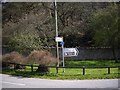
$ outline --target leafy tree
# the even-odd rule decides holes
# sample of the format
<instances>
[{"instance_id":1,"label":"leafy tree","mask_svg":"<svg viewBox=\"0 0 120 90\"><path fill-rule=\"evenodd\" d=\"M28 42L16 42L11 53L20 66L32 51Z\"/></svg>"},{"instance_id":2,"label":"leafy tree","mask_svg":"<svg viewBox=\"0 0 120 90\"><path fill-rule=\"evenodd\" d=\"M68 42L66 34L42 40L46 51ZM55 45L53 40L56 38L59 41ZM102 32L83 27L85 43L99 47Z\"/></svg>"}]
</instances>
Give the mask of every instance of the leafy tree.
<instances>
[{"instance_id":1,"label":"leafy tree","mask_svg":"<svg viewBox=\"0 0 120 90\"><path fill-rule=\"evenodd\" d=\"M117 4L113 4L115 5L112 5L104 9L98 10L93 16L91 20L91 29L93 33L92 34L94 35L93 39L95 43L96 46L106 46L111 47L113 54L114 58L116 61L117 63L117 58L115 50L120 48L120 31L118 29L119 18L118 14L119 8Z\"/></svg>"},{"instance_id":2,"label":"leafy tree","mask_svg":"<svg viewBox=\"0 0 120 90\"><path fill-rule=\"evenodd\" d=\"M10 50L15 51L13 50L17 51L21 52L21 53L33 50L33 49L37 49L37 50L42 48L46 46L48 47L51 46L55 46L55 39L54 41L55 33L55 29L51 29L54 27L54 24L50 24L53 23L49 20L51 19L49 14L49 10L44 8L42 5L42 3L23 3L25 4L19 3L8 3L7 5L3 5L3 24L3 32L2 30L3 37L3 45L8 45ZM18 11L23 14L18 14L17 11ZM14 13L14 14L12 13L13 11ZM9 17L10 15L11 17L11 18ZM11 8L10 10L8 9Z\"/></svg>"},{"instance_id":3,"label":"leafy tree","mask_svg":"<svg viewBox=\"0 0 120 90\"><path fill-rule=\"evenodd\" d=\"M6 24L7 22L11 21L16 23L20 21L19 20L20 18L25 16L26 15L30 13L30 11L33 11L35 13L39 11L37 10L41 8L41 4L39 3L32 2L34 3L24 2L17 3L15 2L8 2L4 4L3 2L2 7L2 16L3 14L2 20L2 24Z\"/></svg>"},{"instance_id":4,"label":"leafy tree","mask_svg":"<svg viewBox=\"0 0 120 90\"><path fill-rule=\"evenodd\" d=\"M38 33L32 32L27 32L21 33L23 32L19 33L15 33L15 35L11 36L9 40L9 42L10 48L14 50L22 53L26 53L27 51L30 52L32 50L36 49L36 50L44 48L43 47L43 43L41 42L45 40L43 40L39 37Z\"/></svg>"},{"instance_id":5,"label":"leafy tree","mask_svg":"<svg viewBox=\"0 0 120 90\"><path fill-rule=\"evenodd\" d=\"M89 20L90 15L97 10L101 8L105 8L109 3L105 4L107 3L79 3L73 2L75 3L70 3L60 2L62 3L57 3L58 20L58 23L59 35L64 37L65 45L65 47L69 47L82 46L87 46L89 45L89 41L91 40L89 37L88 33L87 32Z\"/></svg>"},{"instance_id":6,"label":"leafy tree","mask_svg":"<svg viewBox=\"0 0 120 90\"><path fill-rule=\"evenodd\" d=\"M49 2L31 3L12 3L8 2L10 3L3 4L3 11L2 9L3 15L2 19L3 25L3 32L2 30L3 38L3 44L6 45L10 46L9 48L13 50L17 50L21 52L23 52L29 48L29 50L38 49L38 44L39 46L39 48L45 47L49 47L53 46L54 47L56 46L55 39L55 13L54 3ZM65 45L65 47L82 46L86 46L91 39L90 37L89 39L89 34L90 33L86 32L88 26L89 20L89 16L98 9L103 8L104 8L108 5L105 3L71 3L59 2L58 4L57 2L58 20L58 27L59 35L64 37ZM28 41L30 44L32 45L28 45ZM28 32L28 36L27 34ZM35 36L36 34L36 38Z\"/></svg>"}]
</instances>

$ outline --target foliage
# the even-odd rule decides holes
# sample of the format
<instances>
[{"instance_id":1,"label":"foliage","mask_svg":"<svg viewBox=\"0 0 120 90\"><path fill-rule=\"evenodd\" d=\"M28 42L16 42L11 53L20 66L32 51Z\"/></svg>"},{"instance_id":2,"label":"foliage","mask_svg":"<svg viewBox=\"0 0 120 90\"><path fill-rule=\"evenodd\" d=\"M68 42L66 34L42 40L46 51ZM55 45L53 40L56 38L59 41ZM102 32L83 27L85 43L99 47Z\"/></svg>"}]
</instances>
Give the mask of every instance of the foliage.
<instances>
[{"instance_id":1,"label":"foliage","mask_svg":"<svg viewBox=\"0 0 120 90\"><path fill-rule=\"evenodd\" d=\"M20 33L18 33L11 37L10 36L9 44L11 48L12 49L19 52L23 53L29 51L30 52L32 50L36 49L37 50L43 48L43 45L42 41L37 33L33 32L23 32L25 33L22 32Z\"/></svg>"},{"instance_id":2,"label":"foliage","mask_svg":"<svg viewBox=\"0 0 120 90\"><path fill-rule=\"evenodd\" d=\"M33 50L34 49L40 49L44 46L48 47L52 45L53 46L55 46L55 40L54 42L55 33L55 28L53 32L52 25L54 26L54 24L49 24L49 21L50 17L48 12L50 11L46 9L42 6L42 3L8 3L5 5L3 5L3 14L6 14L3 17L3 33L3 45L8 45L8 46L11 50L12 51L16 51L16 50L22 53L29 49L29 51ZM18 11L23 14L21 14L19 15L17 12ZM12 9L8 10L6 10L10 8ZM14 12L14 14L11 13ZM11 18L8 17L11 16ZM14 9L15 8L17 9ZM9 12L10 11L12 12ZM7 15L9 16L6 16Z\"/></svg>"},{"instance_id":3,"label":"foliage","mask_svg":"<svg viewBox=\"0 0 120 90\"><path fill-rule=\"evenodd\" d=\"M118 13L119 10L118 5L114 4L116 5L112 5L104 9L99 10L94 14L92 19L91 21L91 25L92 29L91 29L94 35L93 40L95 40L95 44L98 46L109 46L114 48L118 48L120 43L120 38L119 40L120 36L120 33L118 29L118 22L119 18Z\"/></svg>"},{"instance_id":4,"label":"foliage","mask_svg":"<svg viewBox=\"0 0 120 90\"><path fill-rule=\"evenodd\" d=\"M115 49L119 49L120 47L120 31L118 29L119 19L120 17L118 16L119 6L116 4L114 4L104 9L100 10L99 10L94 14L92 19L91 22L91 26L92 30L91 28L92 31L91 31L93 34L93 39L95 43L96 46L106 46L111 47L113 54L113 56L116 61L117 62L118 62L117 59L118 59L116 55Z\"/></svg>"},{"instance_id":5,"label":"foliage","mask_svg":"<svg viewBox=\"0 0 120 90\"><path fill-rule=\"evenodd\" d=\"M38 48L38 44L40 44L39 46L40 48L44 46L45 47L50 47L54 46L55 48L55 15L54 10L55 12L54 3L49 2L31 3L9 3L11 2L2 5L3 9L2 11L3 13L2 21L3 23L3 32L2 30L3 36L3 44L6 45L10 46L9 48L13 50L17 50L21 52L23 52L31 45L28 45L28 41L31 43L29 44L33 44L32 47L29 48L31 49L35 48L34 49ZM86 30L88 26L89 21L89 17L92 13L101 8L105 8L110 3L70 3L61 2L57 3L58 21L58 30L59 35L64 37L65 45L66 47L77 46L84 46L88 45L91 40L90 36L89 38L89 33L86 33ZM36 42L34 35L31 34L36 34L36 32L38 33L37 38L38 36L40 37L36 40L38 41L40 41L41 42ZM19 38L21 39L20 42L22 45L23 42L23 45L16 46L19 42L18 40ZM32 41L29 40L30 39L24 40L24 38L32 38ZM29 35L26 35L26 32L29 32ZM17 38L18 38L15 42L14 37ZM13 40L10 40L11 44L10 42L9 44L9 39L11 39ZM17 43L17 44L13 44L14 42ZM21 36L22 33L24 37ZM17 48L12 48L14 47L16 47ZM26 44L26 45L24 44L25 42Z\"/></svg>"},{"instance_id":6,"label":"foliage","mask_svg":"<svg viewBox=\"0 0 120 90\"><path fill-rule=\"evenodd\" d=\"M37 12L40 7L41 9L41 4L39 3L40 4L33 2L34 3L24 2L17 3L15 2L8 2L4 4L3 2L2 9L3 14L2 12L3 15L2 20L3 20L3 24L7 24L6 23L11 21L15 23L19 22L20 18L25 16L26 15L30 13L30 11L34 11L35 14Z\"/></svg>"}]
</instances>

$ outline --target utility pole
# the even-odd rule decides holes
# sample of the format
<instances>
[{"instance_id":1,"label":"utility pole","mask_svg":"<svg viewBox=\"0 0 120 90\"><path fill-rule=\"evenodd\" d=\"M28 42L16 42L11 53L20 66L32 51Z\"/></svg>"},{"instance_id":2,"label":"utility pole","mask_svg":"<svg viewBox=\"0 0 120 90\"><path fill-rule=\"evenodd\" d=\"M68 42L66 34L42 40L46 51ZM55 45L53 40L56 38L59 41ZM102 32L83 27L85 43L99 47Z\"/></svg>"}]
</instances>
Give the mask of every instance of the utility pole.
<instances>
[{"instance_id":1,"label":"utility pole","mask_svg":"<svg viewBox=\"0 0 120 90\"><path fill-rule=\"evenodd\" d=\"M55 1L55 15L56 27L56 37L58 37L58 29L57 16L57 5L56 0ZM57 52L57 67L59 67L59 51L58 42L56 42Z\"/></svg>"}]
</instances>

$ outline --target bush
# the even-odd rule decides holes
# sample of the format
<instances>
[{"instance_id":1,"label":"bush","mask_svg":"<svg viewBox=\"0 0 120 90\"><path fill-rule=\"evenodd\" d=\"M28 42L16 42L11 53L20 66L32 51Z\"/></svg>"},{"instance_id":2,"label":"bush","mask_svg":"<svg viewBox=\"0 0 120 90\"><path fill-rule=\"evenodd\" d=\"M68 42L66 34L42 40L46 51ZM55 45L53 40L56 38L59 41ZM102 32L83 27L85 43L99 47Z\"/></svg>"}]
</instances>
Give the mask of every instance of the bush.
<instances>
[{"instance_id":1,"label":"bush","mask_svg":"<svg viewBox=\"0 0 120 90\"><path fill-rule=\"evenodd\" d=\"M27 62L26 58L17 52L13 52L3 55L2 60L2 67L10 66L9 63L23 64L26 64ZM16 70L17 69L22 68L21 65L15 65Z\"/></svg>"},{"instance_id":2,"label":"bush","mask_svg":"<svg viewBox=\"0 0 120 90\"><path fill-rule=\"evenodd\" d=\"M34 52L33 50L27 58L28 59L28 63L33 64L39 64L45 66L49 65L56 64L56 58L54 57L53 56L50 52L41 50L39 51L34 50Z\"/></svg>"},{"instance_id":3,"label":"bush","mask_svg":"<svg viewBox=\"0 0 120 90\"><path fill-rule=\"evenodd\" d=\"M3 62L7 62L10 63L8 62L12 63L23 64L27 63L27 60L24 59L26 58L17 52L11 52L11 53L3 55Z\"/></svg>"},{"instance_id":4,"label":"bush","mask_svg":"<svg viewBox=\"0 0 120 90\"><path fill-rule=\"evenodd\" d=\"M53 56L50 52L41 50L39 51L35 51L37 50L33 51L32 51L30 55L28 57L28 63L35 64L39 64L39 66L37 70L39 72L48 72L48 70L49 72L48 67L46 67L46 66L54 64L56 64L57 60L54 56L53 58Z\"/></svg>"}]
</instances>

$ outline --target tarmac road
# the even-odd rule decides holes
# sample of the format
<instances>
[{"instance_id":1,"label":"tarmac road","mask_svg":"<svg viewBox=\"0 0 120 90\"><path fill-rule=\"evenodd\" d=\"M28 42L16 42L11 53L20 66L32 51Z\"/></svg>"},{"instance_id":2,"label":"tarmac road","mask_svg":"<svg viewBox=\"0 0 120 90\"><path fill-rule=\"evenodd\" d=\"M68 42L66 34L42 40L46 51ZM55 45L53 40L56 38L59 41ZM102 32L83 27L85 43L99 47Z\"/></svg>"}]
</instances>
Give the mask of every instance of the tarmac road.
<instances>
[{"instance_id":1,"label":"tarmac road","mask_svg":"<svg viewBox=\"0 0 120 90\"><path fill-rule=\"evenodd\" d=\"M52 80L46 79L30 78L26 78L13 76L2 74L0 74L0 77L2 77L2 80L0 80L0 84L2 84L2 88L118 88L118 79L110 79L102 80L104 79L100 80Z\"/></svg>"}]
</instances>

